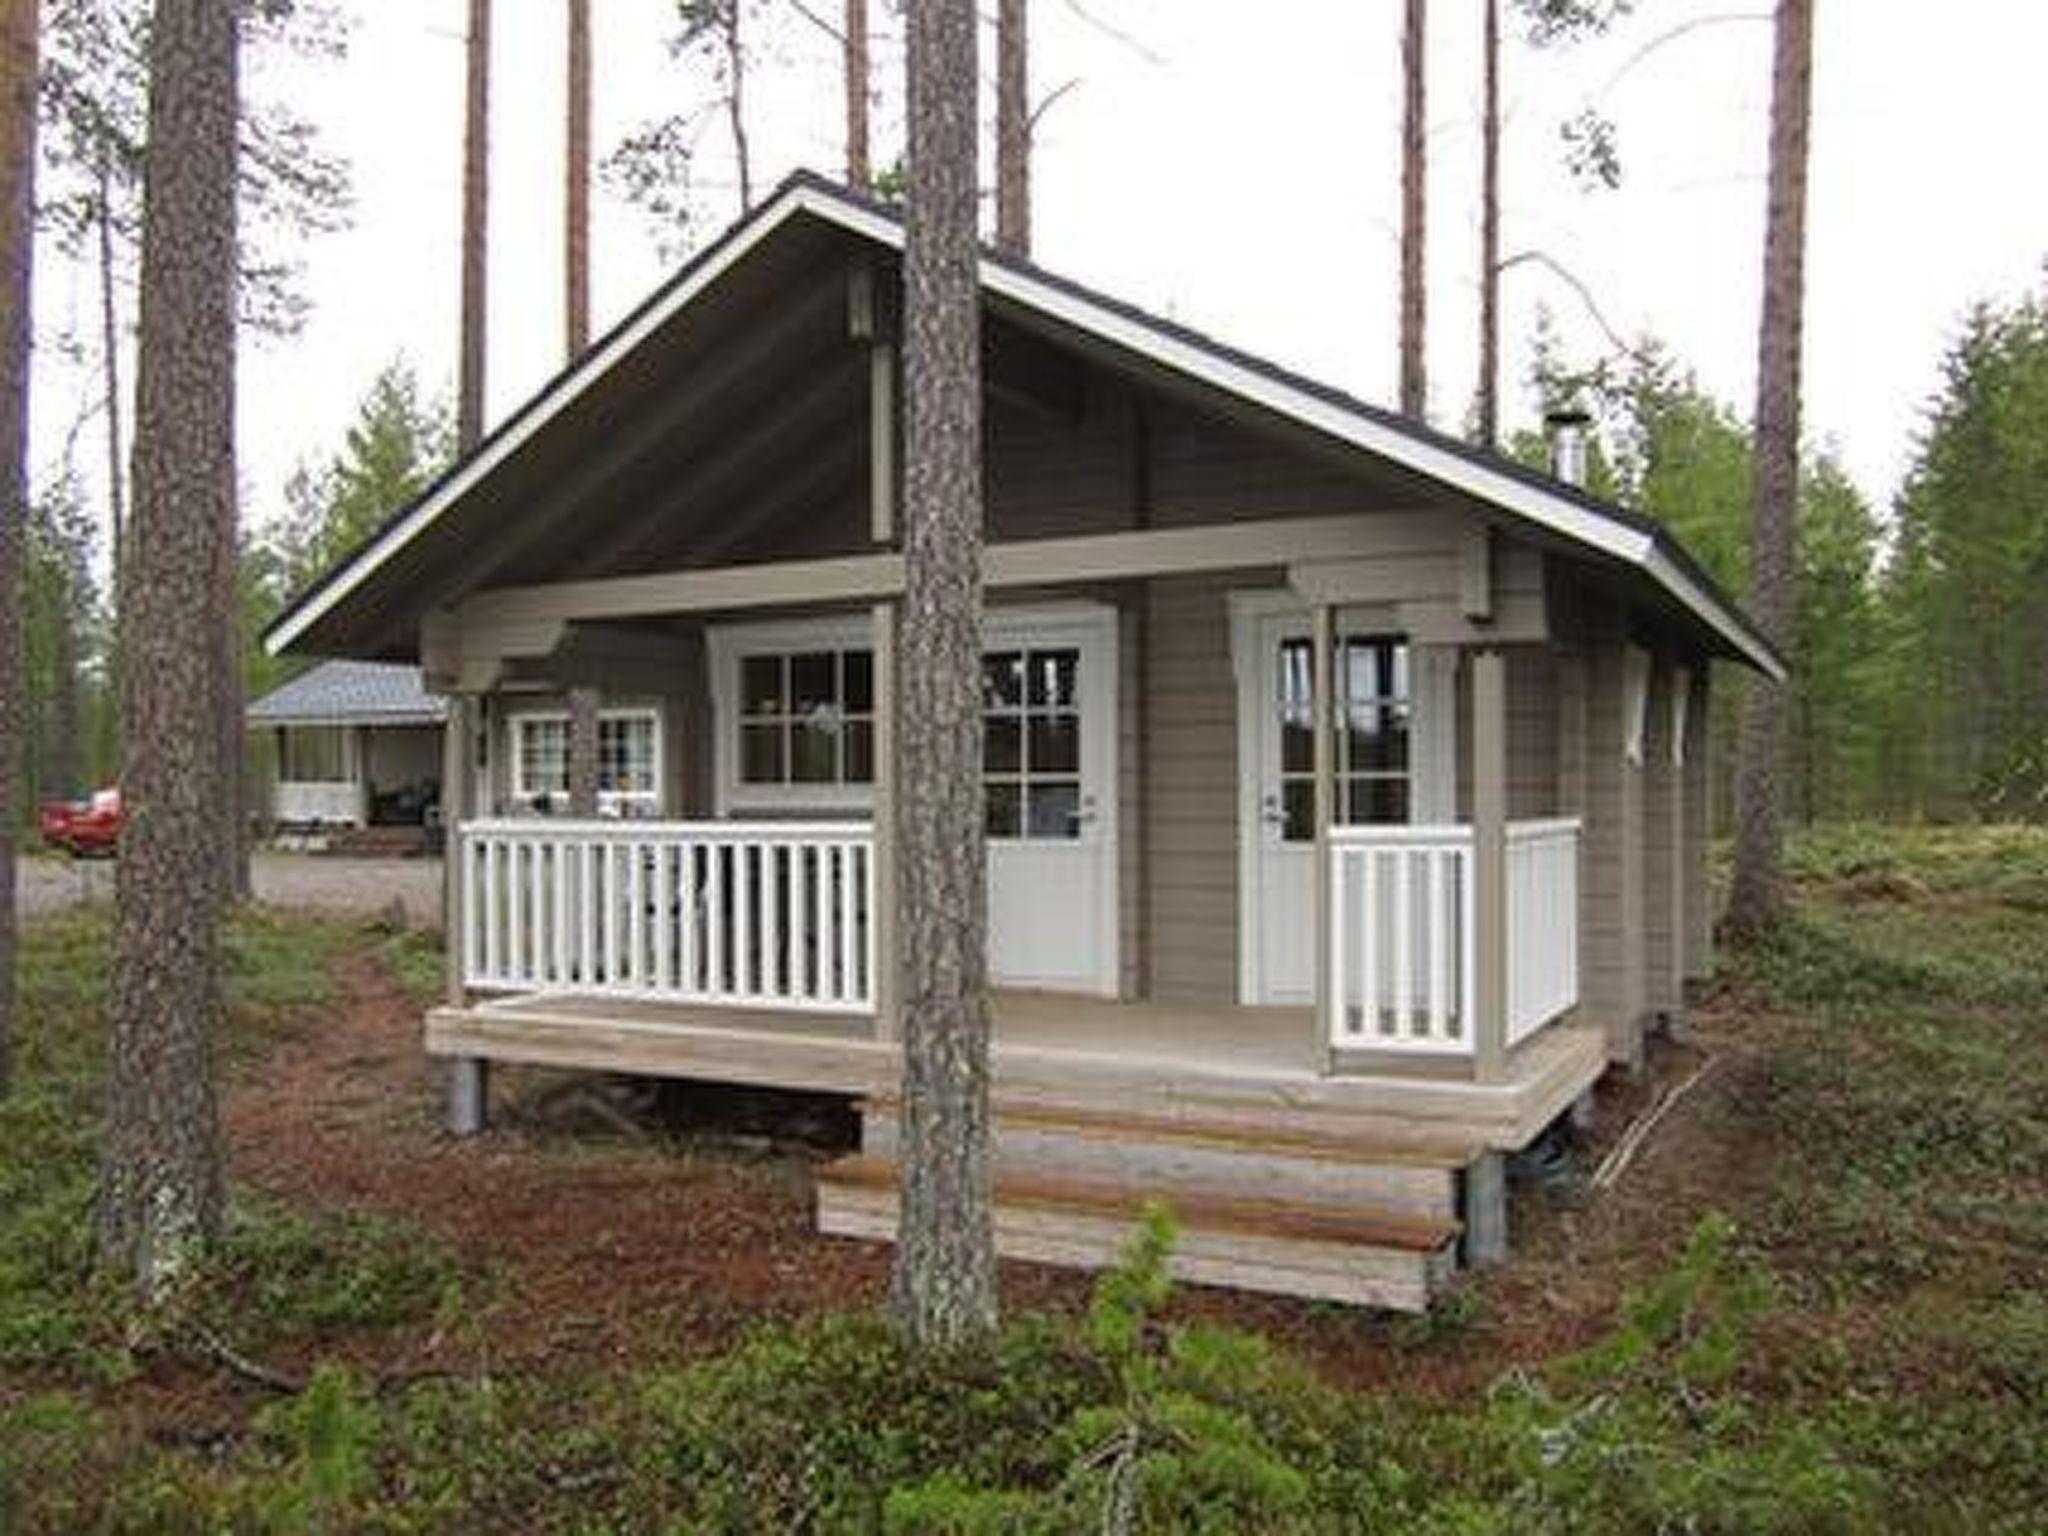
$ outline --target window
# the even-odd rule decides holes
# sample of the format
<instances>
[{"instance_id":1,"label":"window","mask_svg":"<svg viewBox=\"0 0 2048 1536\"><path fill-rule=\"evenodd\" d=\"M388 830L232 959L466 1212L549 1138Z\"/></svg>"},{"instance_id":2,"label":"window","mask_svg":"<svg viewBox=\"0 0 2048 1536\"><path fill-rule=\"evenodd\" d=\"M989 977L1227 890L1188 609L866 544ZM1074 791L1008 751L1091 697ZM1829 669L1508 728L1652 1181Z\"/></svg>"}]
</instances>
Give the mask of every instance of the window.
<instances>
[{"instance_id":1,"label":"window","mask_svg":"<svg viewBox=\"0 0 2048 1536\"><path fill-rule=\"evenodd\" d=\"M991 651L984 656L984 736L985 826L988 837L999 839L1072 840L1080 838L1084 811L1081 793L1080 651L1069 646Z\"/></svg>"},{"instance_id":2,"label":"window","mask_svg":"<svg viewBox=\"0 0 2048 1536\"><path fill-rule=\"evenodd\" d=\"M631 807L652 807L658 802L660 770L658 716L653 710L602 710L598 725L598 785L601 809L612 814ZM515 799L553 810L566 810L570 787L570 719L565 713L525 714L512 717L512 786Z\"/></svg>"},{"instance_id":3,"label":"window","mask_svg":"<svg viewBox=\"0 0 2048 1536\"><path fill-rule=\"evenodd\" d=\"M293 726L281 728L280 737L279 780L286 783L341 784L353 782L347 729L339 726Z\"/></svg>"},{"instance_id":4,"label":"window","mask_svg":"<svg viewBox=\"0 0 2048 1536\"><path fill-rule=\"evenodd\" d=\"M1338 795L1335 820L1340 824L1401 823L1409 820L1409 776L1412 705L1408 647L1401 640L1387 637L1345 636L1338 641L1335 672L1339 690L1335 771ZM1281 741L1282 836L1289 842L1307 842L1314 838L1314 665L1312 641L1290 637L1280 643L1278 689Z\"/></svg>"},{"instance_id":5,"label":"window","mask_svg":"<svg viewBox=\"0 0 2048 1536\"><path fill-rule=\"evenodd\" d=\"M843 648L743 655L739 662L739 783L748 786L836 786L873 784L874 776L874 668L871 648Z\"/></svg>"}]
</instances>

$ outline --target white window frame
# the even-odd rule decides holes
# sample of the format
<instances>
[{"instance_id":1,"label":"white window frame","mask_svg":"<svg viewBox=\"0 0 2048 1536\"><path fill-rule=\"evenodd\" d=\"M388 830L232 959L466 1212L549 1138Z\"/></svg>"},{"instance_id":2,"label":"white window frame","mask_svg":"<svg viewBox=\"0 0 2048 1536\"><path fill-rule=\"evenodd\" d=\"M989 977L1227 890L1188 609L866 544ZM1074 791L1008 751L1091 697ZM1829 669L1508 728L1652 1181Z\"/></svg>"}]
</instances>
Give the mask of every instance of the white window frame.
<instances>
[{"instance_id":1,"label":"white window frame","mask_svg":"<svg viewBox=\"0 0 2048 1536\"><path fill-rule=\"evenodd\" d=\"M820 783L759 784L743 782L740 772L740 680L745 659L768 655L783 656L820 651L875 650L872 617L864 613L808 620L777 621L714 627L707 632L714 708L714 753L719 816L728 817L754 812L787 813L802 811L872 815L874 784Z\"/></svg>"},{"instance_id":2,"label":"white window frame","mask_svg":"<svg viewBox=\"0 0 2048 1536\"><path fill-rule=\"evenodd\" d=\"M650 704L599 709L599 723L644 720L650 725L652 788L646 791L599 790L598 803L601 816L660 815L665 777L662 710ZM573 718L567 709L550 708L513 711L506 716L508 798L518 807L531 811L541 794L560 794L564 800L563 813L567 812L567 790L535 790L524 784L525 764L521 736L528 724L560 723L567 727Z\"/></svg>"}]
</instances>

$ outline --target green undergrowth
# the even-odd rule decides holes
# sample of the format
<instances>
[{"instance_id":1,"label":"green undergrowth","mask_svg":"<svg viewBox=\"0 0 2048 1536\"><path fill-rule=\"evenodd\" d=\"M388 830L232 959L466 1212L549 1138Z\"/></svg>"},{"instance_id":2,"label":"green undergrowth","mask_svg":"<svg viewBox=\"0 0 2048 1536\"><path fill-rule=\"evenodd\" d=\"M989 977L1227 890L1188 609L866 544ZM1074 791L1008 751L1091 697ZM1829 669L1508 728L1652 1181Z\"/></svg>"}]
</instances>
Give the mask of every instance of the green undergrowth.
<instances>
[{"instance_id":1,"label":"green undergrowth","mask_svg":"<svg viewBox=\"0 0 2048 1536\"><path fill-rule=\"evenodd\" d=\"M0 1531L1065 1532L2029 1532L2048 1523L2048 908L2048 836L2031 829L1912 831L1830 827L1795 841L1797 917L1768 944L1729 959L1702 1037L1724 1088L1689 1099L1733 1169L1727 1214L1692 1211L1689 1235L1585 1347L1506 1371L1468 1399L1400 1389L1342 1391L1257 1334L1184 1319L1168 1302L1169 1218L1155 1216L1082 1316L1015 1316L990 1353L937 1361L911 1354L869 1314L761 1328L724 1353L685 1369L496 1370L480 1335L453 1377L406 1381L323 1365L304 1389L178 1435L139 1427L118 1385L141 1364L118 1307L82 1280L94 1126L91 1028L32 1026L26 1089L0 1123ZM459 1314L463 1279L436 1249L401 1229L253 1208L209 1270L199 1305L246 1347L344 1355L349 1339ZM238 1026L245 1053L291 1028L341 959L405 942L422 991L438 963L421 942L279 924L238 938ZM1406 1366L1497 1346L1509 1303L1469 1285L1438 1316L1383 1333ZM34 1012L90 1013L93 991L54 961L97 951L89 919L33 930Z\"/></svg>"},{"instance_id":2,"label":"green undergrowth","mask_svg":"<svg viewBox=\"0 0 2048 1536\"><path fill-rule=\"evenodd\" d=\"M139 1318L123 1292L94 1273L93 1216L104 1060L108 919L102 910L37 920L23 931L15 1090L0 1105L0 1402L11 1392L57 1383L104 1386L130 1379L161 1354L188 1351L203 1332L238 1349L333 1339L352 1330L384 1328L432 1315L460 1279L450 1258L407 1229L365 1217L292 1211L263 1201L237 1200L223 1242L164 1316ZM306 1022L335 995L334 967L369 941L359 928L251 912L236 918L226 939L229 1025L220 1047L230 1072L238 1071Z\"/></svg>"},{"instance_id":3,"label":"green undergrowth","mask_svg":"<svg viewBox=\"0 0 2048 1536\"><path fill-rule=\"evenodd\" d=\"M1450 1406L1339 1392L1250 1332L1163 1319L1171 1222L1155 1212L1081 1318L1022 1317L986 1352L932 1360L904 1349L880 1319L860 1315L762 1331L724 1356L689 1370L562 1383L477 1376L384 1392L341 1368L323 1368L304 1392L263 1412L223 1455L127 1448L104 1410L49 1393L0 1414L0 1499L12 1496L17 1516L117 1531L777 1531L947 1533L1363 1531L1446 1533L1879 1530L1879 1481L1804 1417L1755 1400L1739 1387L1749 1332L1769 1293L1721 1219L1703 1223L1669 1275L1629 1303L1615 1331L1594 1349L1506 1379L1480 1401ZM62 1487L7 1478L30 1465L69 1468Z\"/></svg>"}]
</instances>

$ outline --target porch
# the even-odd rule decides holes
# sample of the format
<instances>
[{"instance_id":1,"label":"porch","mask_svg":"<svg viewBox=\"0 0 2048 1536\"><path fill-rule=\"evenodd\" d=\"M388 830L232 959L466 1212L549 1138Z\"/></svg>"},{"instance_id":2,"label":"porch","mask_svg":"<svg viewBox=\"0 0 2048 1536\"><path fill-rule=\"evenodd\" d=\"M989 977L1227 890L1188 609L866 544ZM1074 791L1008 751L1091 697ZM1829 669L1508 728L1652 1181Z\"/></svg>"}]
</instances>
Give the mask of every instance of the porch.
<instances>
[{"instance_id":1,"label":"porch","mask_svg":"<svg viewBox=\"0 0 2048 1536\"><path fill-rule=\"evenodd\" d=\"M470 821L458 830L453 869L459 987L428 1022L433 1054L731 1080L865 1095L892 1091L901 1074L885 951L884 861L870 823L561 821L524 818ZM1599 1033L1560 1027L1578 1001L1579 822L1557 818L1509 823L1490 875L1473 826L1358 825L1326 829L1318 882L1323 918L1315 1005L1283 1008L997 987L992 1023L998 1086L1145 1095L1152 1104L1220 1103L1307 1116L1394 1113L1468 1120L1477 1146L1520 1147L1600 1073ZM1481 914L1496 907L1503 927L1489 950Z\"/></svg>"}]
</instances>

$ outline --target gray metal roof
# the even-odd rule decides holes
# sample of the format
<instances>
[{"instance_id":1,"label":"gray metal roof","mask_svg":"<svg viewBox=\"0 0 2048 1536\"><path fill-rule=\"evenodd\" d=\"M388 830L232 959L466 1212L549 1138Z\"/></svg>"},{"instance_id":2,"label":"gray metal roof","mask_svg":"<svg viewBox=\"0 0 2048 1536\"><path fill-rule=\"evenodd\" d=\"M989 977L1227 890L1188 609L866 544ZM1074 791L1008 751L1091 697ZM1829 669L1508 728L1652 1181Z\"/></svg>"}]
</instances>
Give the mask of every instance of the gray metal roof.
<instances>
[{"instance_id":1,"label":"gray metal roof","mask_svg":"<svg viewBox=\"0 0 2048 1536\"><path fill-rule=\"evenodd\" d=\"M322 662L250 704L247 713L251 725L330 724L440 724L445 716L443 700L424 691L420 668L408 665L350 660L331 660Z\"/></svg>"}]
</instances>

